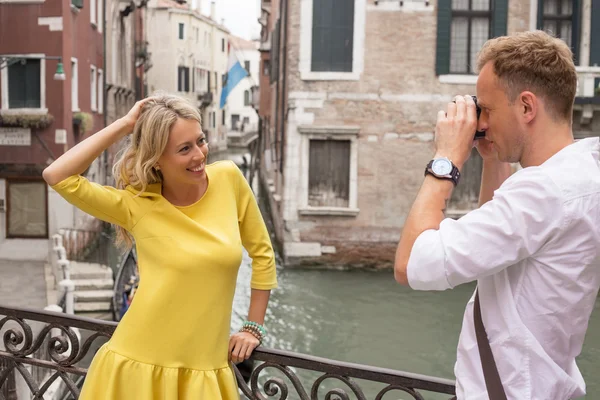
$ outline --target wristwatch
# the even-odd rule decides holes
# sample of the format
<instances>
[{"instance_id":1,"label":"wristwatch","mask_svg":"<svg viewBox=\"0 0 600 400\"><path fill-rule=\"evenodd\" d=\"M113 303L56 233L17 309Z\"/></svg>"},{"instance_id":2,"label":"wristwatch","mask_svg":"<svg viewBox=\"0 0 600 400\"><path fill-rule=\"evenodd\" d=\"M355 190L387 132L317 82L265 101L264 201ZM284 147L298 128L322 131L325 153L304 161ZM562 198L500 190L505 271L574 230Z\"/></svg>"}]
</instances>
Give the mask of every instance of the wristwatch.
<instances>
[{"instance_id":1,"label":"wristwatch","mask_svg":"<svg viewBox=\"0 0 600 400\"><path fill-rule=\"evenodd\" d=\"M456 187L458 183L460 178L460 172L458 168L451 162L451 160L445 157L441 157L432 159L427 165L425 171L425 175L430 174L435 177L439 179L447 179L452 181Z\"/></svg>"}]
</instances>

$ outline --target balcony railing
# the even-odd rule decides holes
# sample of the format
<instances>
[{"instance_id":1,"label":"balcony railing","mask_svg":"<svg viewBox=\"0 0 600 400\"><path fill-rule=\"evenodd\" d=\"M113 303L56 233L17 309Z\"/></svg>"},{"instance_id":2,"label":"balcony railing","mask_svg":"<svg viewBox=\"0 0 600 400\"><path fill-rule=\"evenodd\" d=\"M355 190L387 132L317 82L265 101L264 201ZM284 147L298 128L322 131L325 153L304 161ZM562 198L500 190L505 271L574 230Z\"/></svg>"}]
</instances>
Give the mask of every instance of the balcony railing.
<instances>
[{"instance_id":1,"label":"balcony railing","mask_svg":"<svg viewBox=\"0 0 600 400\"><path fill-rule=\"evenodd\" d=\"M0 399L17 399L16 377L20 375L35 399L42 399L51 392L56 393L58 384L62 385L65 397L75 398L79 396L82 381L88 370L81 366L81 361L92 356L90 349L98 347L97 341L110 339L118 323L50 312L0 306L0 333L3 337L0 347ZM325 399L351 399L366 400L367 398L357 380L376 382L384 385L373 398L379 400L391 392L390 396L402 394L415 399L424 399L422 391L453 395L455 390L454 383L449 380L387 369L342 362L290 352L260 347L254 352L252 358L256 365L246 381L238 369L234 368L240 389L247 398L254 400L299 398L303 400L315 400L321 396ZM298 376L297 370L312 371L317 377L308 384ZM90 336L82 340L81 330L90 331ZM334 381L337 387L328 389Z\"/></svg>"}]
</instances>

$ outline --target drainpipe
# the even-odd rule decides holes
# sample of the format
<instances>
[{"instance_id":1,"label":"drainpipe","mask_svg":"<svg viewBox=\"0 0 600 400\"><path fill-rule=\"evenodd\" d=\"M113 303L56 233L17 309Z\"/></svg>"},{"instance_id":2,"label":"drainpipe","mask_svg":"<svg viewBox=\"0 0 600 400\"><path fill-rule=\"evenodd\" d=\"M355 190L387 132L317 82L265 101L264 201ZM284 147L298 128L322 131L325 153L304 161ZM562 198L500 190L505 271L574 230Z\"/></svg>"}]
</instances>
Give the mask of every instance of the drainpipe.
<instances>
[{"instance_id":1,"label":"drainpipe","mask_svg":"<svg viewBox=\"0 0 600 400\"><path fill-rule=\"evenodd\" d=\"M102 23L103 27L103 80L102 84L103 108L103 124L106 128L108 121L108 98L106 88L107 66L107 62L106 58L107 52L107 45L106 41L107 33L107 24L106 26L107 15L106 0L100 0L104 3L102 4L103 12L103 19ZM104 170L104 180L103 184L108 184L109 177L108 154L108 149L103 151L101 159L101 164Z\"/></svg>"},{"instance_id":2,"label":"drainpipe","mask_svg":"<svg viewBox=\"0 0 600 400\"><path fill-rule=\"evenodd\" d=\"M285 133L285 124L287 120L287 105L286 92L287 86L286 82L287 72L287 36L288 28L289 0L284 0L284 21L283 44L283 48L282 55L283 53L282 78L282 115L280 119L281 125L280 132L281 130L280 155L281 153L280 162L280 170L282 174L282 179L284 179L283 171L285 154L284 153L285 145L284 147Z\"/></svg>"}]
</instances>

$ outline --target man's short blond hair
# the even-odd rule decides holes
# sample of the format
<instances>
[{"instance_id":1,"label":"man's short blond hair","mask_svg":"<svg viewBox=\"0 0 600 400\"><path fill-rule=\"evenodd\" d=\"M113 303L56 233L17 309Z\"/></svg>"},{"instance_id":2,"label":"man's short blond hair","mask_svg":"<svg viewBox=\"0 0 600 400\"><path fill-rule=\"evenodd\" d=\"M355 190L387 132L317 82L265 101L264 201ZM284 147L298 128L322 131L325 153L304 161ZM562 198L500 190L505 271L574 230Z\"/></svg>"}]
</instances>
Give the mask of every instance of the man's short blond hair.
<instances>
[{"instance_id":1,"label":"man's short blond hair","mask_svg":"<svg viewBox=\"0 0 600 400\"><path fill-rule=\"evenodd\" d=\"M477 67L479 71L489 62L493 63L493 68L510 101L513 102L522 91L530 91L544 100L547 112L556 120L572 121L572 110L577 88L577 75L573 59L573 53L565 42L542 31L528 31L488 40L482 48L478 56Z\"/></svg>"}]
</instances>

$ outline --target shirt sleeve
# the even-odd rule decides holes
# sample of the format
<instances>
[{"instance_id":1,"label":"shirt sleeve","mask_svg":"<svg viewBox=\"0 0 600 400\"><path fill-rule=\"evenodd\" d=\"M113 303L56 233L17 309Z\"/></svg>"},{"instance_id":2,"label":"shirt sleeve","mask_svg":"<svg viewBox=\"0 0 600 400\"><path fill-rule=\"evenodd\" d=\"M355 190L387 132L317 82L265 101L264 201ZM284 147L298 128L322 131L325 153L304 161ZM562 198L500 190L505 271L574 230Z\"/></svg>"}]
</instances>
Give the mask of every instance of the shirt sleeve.
<instances>
[{"instance_id":1,"label":"shirt sleeve","mask_svg":"<svg viewBox=\"0 0 600 400\"><path fill-rule=\"evenodd\" d=\"M494 193L494 197L480 208L470 212L458 220L446 219L442 221L438 230L428 230L421 233L412 248L407 267L408 284L415 290L444 290L494 274L534 254L558 233L564 225L566 218L560 188L539 168L531 167L520 171L511 177Z\"/></svg>"},{"instance_id":2,"label":"shirt sleeve","mask_svg":"<svg viewBox=\"0 0 600 400\"><path fill-rule=\"evenodd\" d=\"M237 174L238 188L238 219L242 243L252 259L252 268L251 289L269 290L277 287L276 266L274 252L266 225L263 219L255 197L246 179L242 174L238 167L234 165Z\"/></svg>"},{"instance_id":3,"label":"shirt sleeve","mask_svg":"<svg viewBox=\"0 0 600 400\"><path fill-rule=\"evenodd\" d=\"M68 177L68 178L51 187L67 201L83 211L97 218L110 223L118 225L130 231L134 225L132 213L133 204L132 195L123 190L119 190L113 187L100 185L90 181L84 177L79 175Z\"/></svg>"}]
</instances>

